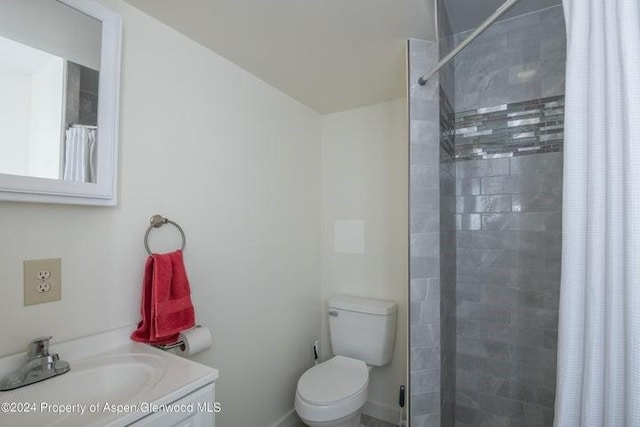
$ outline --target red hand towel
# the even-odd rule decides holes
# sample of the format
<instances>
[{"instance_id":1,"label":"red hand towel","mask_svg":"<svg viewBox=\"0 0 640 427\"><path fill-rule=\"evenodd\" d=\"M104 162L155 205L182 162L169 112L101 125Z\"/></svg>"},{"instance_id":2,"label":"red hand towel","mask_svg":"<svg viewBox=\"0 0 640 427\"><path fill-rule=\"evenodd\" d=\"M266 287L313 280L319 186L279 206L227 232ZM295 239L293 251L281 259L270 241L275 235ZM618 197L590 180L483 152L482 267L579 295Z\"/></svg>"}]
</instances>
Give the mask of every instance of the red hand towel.
<instances>
[{"instance_id":1,"label":"red hand towel","mask_svg":"<svg viewBox=\"0 0 640 427\"><path fill-rule=\"evenodd\" d=\"M195 326L195 317L194 310L190 296L190 287L183 261L182 250L166 254L151 254L146 261L143 284L141 308L142 318L136 331L131 335L131 339L135 341L153 344L167 344L177 341L179 332Z\"/></svg>"}]
</instances>

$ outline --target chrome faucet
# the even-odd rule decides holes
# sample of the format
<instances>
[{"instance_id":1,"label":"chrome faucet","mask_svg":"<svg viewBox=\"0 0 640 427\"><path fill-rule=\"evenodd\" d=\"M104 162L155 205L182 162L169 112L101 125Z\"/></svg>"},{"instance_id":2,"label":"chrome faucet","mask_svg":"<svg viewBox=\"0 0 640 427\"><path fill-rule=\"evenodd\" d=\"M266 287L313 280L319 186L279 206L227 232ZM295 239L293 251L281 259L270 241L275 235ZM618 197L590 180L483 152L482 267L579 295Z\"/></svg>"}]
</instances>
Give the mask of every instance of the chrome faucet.
<instances>
[{"instance_id":1,"label":"chrome faucet","mask_svg":"<svg viewBox=\"0 0 640 427\"><path fill-rule=\"evenodd\" d=\"M49 353L49 342L52 337L39 337L30 343L27 349L27 362L21 368L5 377L0 380L0 391L6 391L11 390L48 379L65 373L69 371L70 367L69 363L59 360L58 354L54 353Z\"/></svg>"}]
</instances>

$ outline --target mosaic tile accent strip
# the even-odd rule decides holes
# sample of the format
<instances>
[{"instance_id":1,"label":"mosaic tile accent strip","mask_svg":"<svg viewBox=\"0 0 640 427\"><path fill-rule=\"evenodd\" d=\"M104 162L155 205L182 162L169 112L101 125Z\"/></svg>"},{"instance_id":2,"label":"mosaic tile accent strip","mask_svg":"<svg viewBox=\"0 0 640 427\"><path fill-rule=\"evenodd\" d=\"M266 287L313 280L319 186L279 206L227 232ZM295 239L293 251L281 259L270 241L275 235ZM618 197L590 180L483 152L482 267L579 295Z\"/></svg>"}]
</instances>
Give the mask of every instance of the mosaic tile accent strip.
<instances>
[{"instance_id":1,"label":"mosaic tile accent strip","mask_svg":"<svg viewBox=\"0 0 640 427\"><path fill-rule=\"evenodd\" d=\"M562 151L564 135L564 96L552 97L471 110L456 113L455 120L455 157L460 160L483 159L518 156L527 154Z\"/></svg>"}]
</instances>

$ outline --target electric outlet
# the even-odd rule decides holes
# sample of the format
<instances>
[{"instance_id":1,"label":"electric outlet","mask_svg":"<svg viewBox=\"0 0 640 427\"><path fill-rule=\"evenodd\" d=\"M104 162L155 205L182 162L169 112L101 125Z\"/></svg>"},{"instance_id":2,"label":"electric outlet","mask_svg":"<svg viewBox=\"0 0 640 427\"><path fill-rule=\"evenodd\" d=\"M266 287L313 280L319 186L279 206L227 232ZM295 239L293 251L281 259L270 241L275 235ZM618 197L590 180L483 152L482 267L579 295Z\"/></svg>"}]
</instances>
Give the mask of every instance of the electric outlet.
<instances>
[{"instance_id":1,"label":"electric outlet","mask_svg":"<svg viewBox=\"0 0 640 427\"><path fill-rule=\"evenodd\" d=\"M49 270L39 270L38 272L37 270L36 276L38 280L45 280L50 278L51 274Z\"/></svg>"},{"instance_id":2,"label":"electric outlet","mask_svg":"<svg viewBox=\"0 0 640 427\"><path fill-rule=\"evenodd\" d=\"M25 306L57 301L61 300L61 258L50 259L32 260L24 261L24 304Z\"/></svg>"},{"instance_id":3,"label":"electric outlet","mask_svg":"<svg viewBox=\"0 0 640 427\"><path fill-rule=\"evenodd\" d=\"M49 282L45 281L44 282L38 283L36 287L36 291L39 293L45 293L50 291L51 289L51 285Z\"/></svg>"}]
</instances>

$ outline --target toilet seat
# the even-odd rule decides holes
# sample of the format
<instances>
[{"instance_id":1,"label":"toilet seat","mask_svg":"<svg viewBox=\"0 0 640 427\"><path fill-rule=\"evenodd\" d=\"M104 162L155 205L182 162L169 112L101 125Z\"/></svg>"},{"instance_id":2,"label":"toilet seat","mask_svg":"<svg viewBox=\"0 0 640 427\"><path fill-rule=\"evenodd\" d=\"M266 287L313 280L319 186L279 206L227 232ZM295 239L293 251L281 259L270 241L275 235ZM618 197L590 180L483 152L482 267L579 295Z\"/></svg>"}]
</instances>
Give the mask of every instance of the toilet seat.
<instances>
[{"instance_id":1,"label":"toilet seat","mask_svg":"<svg viewBox=\"0 0 640 427\"><path fill-rule=\"evenodd\" d=\"M367 399L368 381L368 368L363 361L343 356L336 356L331 359L307 370L298 381L295 406L299 416L304 419L315 422L341 418L357 411L363 406Z\"/></svg>"}]
</instances>

